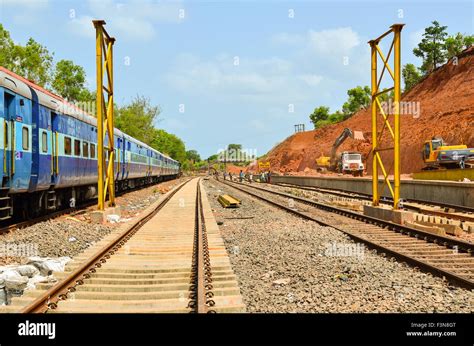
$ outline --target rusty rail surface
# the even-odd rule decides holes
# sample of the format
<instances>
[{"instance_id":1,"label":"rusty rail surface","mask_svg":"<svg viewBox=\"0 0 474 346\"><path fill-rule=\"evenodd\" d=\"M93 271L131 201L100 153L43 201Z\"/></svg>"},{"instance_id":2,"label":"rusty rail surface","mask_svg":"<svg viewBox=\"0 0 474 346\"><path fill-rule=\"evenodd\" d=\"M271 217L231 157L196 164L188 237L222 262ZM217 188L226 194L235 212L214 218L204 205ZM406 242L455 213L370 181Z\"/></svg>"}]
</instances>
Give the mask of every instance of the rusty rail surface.
<instances>
[{"instance_id":1,"label":"rusty rail surface","mask_svg":"<svg viewBox=\"0 0 474 346\"><path fill-rule=\"evenodd\" d=\"M214 313L215 311L210 308L216 304L212 298L214 295L212 291L213 287L212 282L212 274L207 237L200 185L201 178L198 180L197 187L195 213L195 229L192 272L191 279L191 290L189 306L195 313Z\"/></svg>"}]
</instances>

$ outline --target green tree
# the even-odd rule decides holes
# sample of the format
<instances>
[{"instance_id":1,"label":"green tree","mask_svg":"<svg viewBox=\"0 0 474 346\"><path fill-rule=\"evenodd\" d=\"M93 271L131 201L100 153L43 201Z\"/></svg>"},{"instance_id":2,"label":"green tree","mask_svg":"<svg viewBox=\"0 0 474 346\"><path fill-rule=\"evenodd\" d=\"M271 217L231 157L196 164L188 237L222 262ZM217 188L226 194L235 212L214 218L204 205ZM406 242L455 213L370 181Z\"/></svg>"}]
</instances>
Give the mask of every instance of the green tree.
<instances>
[{"instance_id":1,"label":"green tree","mask_svg":"<svg viewBox=\"0 0 474 346\"><path fill-rule=\"evenodd\" d=\"M445 41L447 34L446 30L448 26L441 26L437 21L433 21L431 26L425 29L422 41L418 45L418 47L413 50L414 55L423 59L423 63L420 69L424 74L431 72L446 61L447 55L445 45Z\"/></svg>"},{"instance_id":2,"label":"green tree","mask_svg":"<svg viewBox=\"0 0 474 346\"><path fill-rule=\"evenodd\" d=\"M32 38L30 38L25 46L15 45L12 47L11 60L11 66L8 67L14 72L32 81L41 86L45 86L50 82L52 73L51 70L53 63L53 54L48 51L47 48L38 43Z\"/></svg>"},{"instance_id":3,"label":"green tree","mask_svg":"<svg viewBox=\"0 0 474 346\"><path fill-rule=\"evenodd\" d=\"M207 166L207 162L205 161L199 161L194 163L193 168L196 170L198 170L206 166Z\"/></svg>"},{"instance_id":4,"label":"green tree","mask_svg":"<svg viewBox=\"0 0 474 346\"><path fill-rule=\"evenodd\" d=\"M91 91L86 88L84 88L80 90L80 91L77 98L77 101L84 102L96 102L96 91Z\"/></svg>"},{"instance_id":5,"label":"green tree","mask_svg":"<svg viewBox=\"0 0 474 346\"><path fill-rule=\"evenodd\" d=\"M366 108L370 105L371 101L371 91L370 87L366 86L362 87L361 85L356 87L348 90L347 93L349 97L348 101L343 104L342 110L345 119L349 118L361 109Z\"/></svg>"},{"instance_id":6,"label":"green tree","mask_svg":"<svg viewBox=\"0 0 474 346\"><path fill-rule=\"evenodd\" d=\"M445 47L448 60L458 55L465 49L469 47L474 44L474 35L464 35L458 32L456 35L449 36L445 41Z\"/></svg>"},{"instance_id":7,"label":"green tree","mask_svg":"<svg viewBox=\"0 0 474 346\"><path fill-rule=\"evenodd\" d=\"M207 159L207 161L212 162L216 161L218 158L218 154L216 154L209 156Z\"/></svg>"},{"instance_id":8,"label":"green tree","mask_svg":"<svg viewBox=\"0 0 474 346\"><path fill-rule=\"evenodd\" d=\"M190 163L188 161L184 161L183 163L182 161L181 169L184 171L189 171L190 167Z\"/></svg>"},{"instance_id":9,"label":"green tree","mask_svg":"<svg viewBox=\"0 0 474 346\"><path fill-rule=\"evenodd\" d=\"M404 90L406 92L408 91L415 85L419 82L421 78L421 74L419 73L417 68L413 64L409 63L410 64L405 64L402 69L402 75L404 82L405 85Z\"/></svg>"},{"instance_id":10,"label":"green tree","mask_svg":"<svg viewBox=\"0 0 474 346\"><path fill-rule=\"evenodd\" d=\"M14 67L14 61L12 55L14 43L10 36L9 31L5 30L2 24L0 24L0 66L3 66L11 71Z\"/></svg>"},{"instance_id":11,"label":"green tree","mask_svg":"<svg viewBox=\"0 0 474 346\"><path fill-rule=\"evenodd\" d=\"M189 160L193 161L194 163L202 161L201 160L199 153L195 150L189 150L187 151L186 152L186 159Z\"/></svg>"},{"instance_id":12,"label":"green tree","mask_svg":"<svg viewBox=\"0 0 474 346\"><path fill-rule=\"evenodd\" d=\"M332 124L340 122L344 120L345 120L345 114L338 110L334 113L330 114L326 120L321 120L317 122L317 128L321 128L330 124Z\"/></svg>"},{"instance_id":13,"label":"green tree","mask_svg":"<svg viewBox=\"0 0 474 346\"><path fill-rule=\"evenodd\" d=\"M229 144L227 149L228 151L233 150L238 151L242 150L242 145L240 144Z\"/></svg>"},{"instance_id":14,"label":"green tree","mask_svg":"<svg viewBox=\"0 0 474 346\"><path fill-rule=\"evenodd\" d=\"M53 77L52 84L54 91L64 98L70 101L80 101L81 93L85 88L86 73L83 67L76 65L70 60L60 60L56 65Z\"/></svg>"},{"instance_id":15,"label":"green tree","mask_svg":"<svg viewBox=\"0 0 474 346\"><path fill-rule=\"evenodd\" d=\"M131 136L149 145L150 145L155 138L155 129L153 125L154 122L160 113L160 108L157 106L152 106L149 99L141 96L136 96L131 103L115 110L115 126L122 131Z\"/></svg>"},{"instance_id":16,"label":"green tree","mask_svg":"<svg viewBox=\"0 0 474 346\"><path fill-rule=\"evenodd\" d=\"M172 158L181 162L186 162L186 153L185 146L184 142L175 135L169 133L164 130L160 129L154 129L154 135L152 140L150 146L163 153L168 155Z\"/></svg>"},{"instance_id":17,"label":"green tree","mask_svg":"<svg viewBox=\"0 0 474 346\"><path fill-rule=\"evenodd\" d=\"M153 148L184 164L187 158L185 146L184 142L174 134L171 134L162 129L156 129L153 124L160 113L160 107L151 105L149 98L140 96L136 96L131 103L122 107L117 107L115 114L115 126L122 131L131 136L149 145ZM189 167L188 163L185 167Z\"/></svg>"},{"instance_id":18,"label":"green tree","mask_svg":"<svg viewBox=\"0 0 474 346\"><path fill-rule=\"evenodd\" d=\"M324 106L320 106L316 108L315 108L313 112L311 113L309 117L315 128L319 128L318 123L321 124L321 121L324 121L328 119L330 110L329 107Z\"/></svg>"},{"instance_id":19,"label":"green tree","mask_svg":"<svg viewBox=\"0 0 474 346\"><path fill-rule=\"evenodd\" d=\"M71 101L95 101L95 95L84 87L85 79L85 72L83 68L69 60L62 60L57 63L55 69L52 68L53 64L53 53L51 53L43 46L31 38L30 38L25 46L14 43L10 36L10 34L0 23L0 65L46 88L52 87L53 91L65 98Z\"/></svg>"}]
</instances>

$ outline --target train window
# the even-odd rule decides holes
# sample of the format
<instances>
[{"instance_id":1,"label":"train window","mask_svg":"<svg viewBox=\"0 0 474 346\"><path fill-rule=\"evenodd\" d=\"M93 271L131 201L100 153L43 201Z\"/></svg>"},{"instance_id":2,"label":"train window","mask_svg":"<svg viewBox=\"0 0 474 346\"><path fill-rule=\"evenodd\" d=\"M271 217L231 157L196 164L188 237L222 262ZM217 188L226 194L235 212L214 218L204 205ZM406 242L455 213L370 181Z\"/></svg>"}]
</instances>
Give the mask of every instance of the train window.
<instances>
[{"instance_id":1,"label":"train window","mask_svg":"<svg viewBox=\"0 0 474 346\"><path fill-rule=\"evenodd\" d=\"M89 144L87 142L83 142L83 157L86 157L86 159L89 155Z\"/></svg>"},{"instance_id":2,"label":"train window","mask_svg":"<svg viewBox=\"0 0 474 346\"><path fill-rule=\"evenodd\" d=\"M23 150L28 150L29 148L29 129L27 127L23 127L22 130L22 144Z\"/></svg>"},{"instance_id":3,"label":"train window","mask_svg":"<svg viewBox=\"0 0 474 346\"><path fill-rule=\"evenodd\" d=\"M47 136L47 132L43 131L42 134L42 152L45 153L48 151L48 145Z\"/></svg>"},{"instance_id":4,"label":"train window","mask_svg":"<svg viewBox=\"0 0 474 346\"><path fill-rule=\"evenodd\" d=\"M95 144L91 143L90 146L90 156L93 160L94 159L96 155L95 152Z\"/></svg>"},{"instance_id":5,"label":"train window","mask_svg":"<svg viewBox=\"0 0 474 346\"><path fill-rule=\"evenodd\" d=\"M71 138L69 137L64 137L64 151L66 155L71 155Z\"/></svg>"},{"instance_id":6,"label":"train window","mask_svg":"<svg viewBox=\"0 0 474 346\"><path fill-rule=\"evenodd\" d=\"M74 142L74 154L75 156L79 156L81 155L80 140L75 139Z\"/></svg>"}]
</instances>

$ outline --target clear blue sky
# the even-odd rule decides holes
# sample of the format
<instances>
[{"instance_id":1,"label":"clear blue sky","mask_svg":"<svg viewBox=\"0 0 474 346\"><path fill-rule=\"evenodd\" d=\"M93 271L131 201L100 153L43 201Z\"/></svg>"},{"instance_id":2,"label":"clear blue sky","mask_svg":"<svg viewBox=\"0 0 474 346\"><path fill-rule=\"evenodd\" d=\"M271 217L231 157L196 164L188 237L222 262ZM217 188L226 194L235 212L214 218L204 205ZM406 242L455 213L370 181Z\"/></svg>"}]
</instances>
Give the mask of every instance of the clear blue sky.
<instances>
[{"instance_id":1,"label":"clear blue sky","mask_svg":"<svg viewBox=\"0 0 474 346\"><path fill-rule=\"evenodd\" d=\"M448 31L472 34L474 30L474 1L271 1L198 1L164 1L124 0L120 1L0 0L0 20L16 42L25 43L30 36L55 53L55 60L70 59L86 69L90 88L95 88L95 41L91 19L106 19L108 32L117 38L114 52L116 101L122 105L136 95L144 95L163 109L157 126L176 134L184 140L188 149L196 149L204 157L214 154L229 143L239 143L261 155L295 131L293 124L304 123L307 129L312 129L308 116L316 106L327 105L334 111L340 108L346 97L347 89L359 85L370 85L370 66L368 40L384 32L394 23L406 23L402 36L402 64L410 62L420 65L420 61L412 56L412 50L426 27L434 20L448 26ZM184 105L184 112L180 112L180 105Z\"/></svg>"}]
</instances>

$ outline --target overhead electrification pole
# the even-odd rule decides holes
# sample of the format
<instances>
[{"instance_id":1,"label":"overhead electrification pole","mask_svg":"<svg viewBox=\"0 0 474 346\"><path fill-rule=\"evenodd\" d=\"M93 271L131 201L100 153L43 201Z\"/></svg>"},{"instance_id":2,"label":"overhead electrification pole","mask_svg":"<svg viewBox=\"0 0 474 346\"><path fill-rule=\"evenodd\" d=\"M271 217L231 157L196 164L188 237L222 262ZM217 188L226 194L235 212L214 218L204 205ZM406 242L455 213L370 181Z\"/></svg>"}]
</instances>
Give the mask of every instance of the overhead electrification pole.
<instances>
[{"instance_id":1,"label":"overhead electrification pole","mask_svg":"<svg viewBox=\"0 0 474 346\"><path fill-rule=\"evenodd\" d=\"M114 141L114 114L113 91L113 46L116 39L109 36L103 25L106 24L104 20L92 20L96 31L96 68L97 90L96 108L97 122L97 145L98 179L98 210L104 210L108 191L109 199L109 206L115 206L115 193L114 166L115 162ZM106 86L104 86L104 66L105 64ZM107 93L107 102L105 102L104 91ZM104 144L107 139L107 145Z\"/></svg>"},{"instance_id":2,"label":"overhead electrification pole","mask_svg":"<svg viewBox=\"0 0 474 346\"><path fill-rule=\"evenodd\" d=\"M372 120L372 174L373 206L379 205L380 194L379 190L378 173L379 167L384 177L384 182L388 187L393 198L393 209L399 209L400 197L400 172L401 168L400 153L400 111L401 89L401 30L405 24L395 24L390 27L390 30L377 38L368 42L371 48L371 90L372 100L371 104ZM394 173L393 187L388 177L390 172L386 170L385 166L382 160L381 152L393 150L394 154L393 159L393 175ZM379 98L382 95L391 91L394 93L393 110L386 106L387 113L385 113ZM393 39L386 58L380 48L379 43L383 38L393 32ZM393 81L393 86L380 91L380 85L385 71L387 69ZM385 129L388 129L393 140L393 147L380 148L380 146ZM383 63L383 68L379 77L377 67L378 55ZM392 51L394 51L394 71L390 68L389 61ZM382 129L378 132L378 112L380 112L382 119ZM389 119L391 114L393 117L393 129Z\"/></svg>"}]
</instances>

